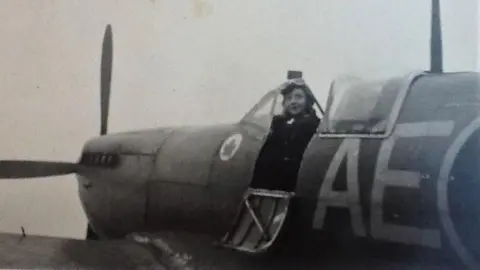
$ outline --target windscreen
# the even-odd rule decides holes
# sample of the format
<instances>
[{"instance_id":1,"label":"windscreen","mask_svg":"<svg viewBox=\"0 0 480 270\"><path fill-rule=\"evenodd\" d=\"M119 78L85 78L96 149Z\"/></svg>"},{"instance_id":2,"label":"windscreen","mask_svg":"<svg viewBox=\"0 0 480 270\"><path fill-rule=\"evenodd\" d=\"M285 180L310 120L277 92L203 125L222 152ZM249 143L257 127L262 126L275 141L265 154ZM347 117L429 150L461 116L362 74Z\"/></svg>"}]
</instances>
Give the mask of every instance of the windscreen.
<instances>
[{"instance_id":1,"label":"windscreen","mask_svg":"<svg viewBox=\"0 0 480 270\"><path fill-rule=\"evenodd\" d=\"M279 94L277 90L272 90L262 97L254 107L242 118L241 122L252 124L258 127L269 130L270 124L273 117L272 112L273 107L275 99Z\"/></svg>"}]
</instances>

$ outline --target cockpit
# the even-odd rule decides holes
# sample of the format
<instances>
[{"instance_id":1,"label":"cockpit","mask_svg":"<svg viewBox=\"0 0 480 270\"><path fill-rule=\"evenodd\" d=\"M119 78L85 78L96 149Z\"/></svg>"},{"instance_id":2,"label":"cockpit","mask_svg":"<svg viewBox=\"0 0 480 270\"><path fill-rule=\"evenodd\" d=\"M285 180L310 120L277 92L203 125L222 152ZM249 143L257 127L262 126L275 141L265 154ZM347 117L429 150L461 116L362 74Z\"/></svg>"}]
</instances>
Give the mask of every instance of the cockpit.
<instances>
[{"instance_id":1,"label":"cockpit","mask_svg":"<svg viewBox=\"0 0 480 270\"><path fill-rule=\"evenodd\" d=\"M401 96L406 94L405 83L410 81L410 76L404 77L403 76L386 79L363 79L359 77L349 76L342 76L332 81L329 91L325 113L317 100L314 105L314 109L318 117L322 120L318 130L321 135L342 135L357 134L384 135L389 128L390 120L394 113L394 107L398 104L402 104ZM280 89L274 89L263 96L257 104L242 118L241 122L254 126L263 130L268 130L273 116L278 115L282 113L282 102L283 98L280 93Z\"/></svg>"},{"instance_id":2,"label":"cockpit","mask_svg":"<svg viewBox=\"0 0 480 270\"><path fill-rule=\"evenodd\" d=\"M260 101L242 118L241 122L249 124L261 129L269 129L272 119L274 116L282 114L283 110L282 101L283 103L283 97L281 94L281 87L275 89L270 91L260 99ZM316 101L313 108L317 116L322 120L323 114L323 110L317 101Z\"/></svg>"}]
</instances>

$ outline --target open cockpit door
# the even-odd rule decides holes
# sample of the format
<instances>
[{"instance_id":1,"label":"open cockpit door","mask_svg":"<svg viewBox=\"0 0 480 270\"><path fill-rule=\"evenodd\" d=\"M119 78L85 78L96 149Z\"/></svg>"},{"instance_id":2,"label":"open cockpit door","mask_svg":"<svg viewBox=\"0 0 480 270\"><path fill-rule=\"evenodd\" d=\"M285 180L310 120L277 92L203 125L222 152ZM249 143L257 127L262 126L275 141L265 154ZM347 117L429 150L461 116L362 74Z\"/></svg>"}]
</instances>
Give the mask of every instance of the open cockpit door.
<instances>
[{"instance_id":1,"label":"open cockpit door","mask_svg":"<svg viewBox=\"0 0 480 270\"><path fill-rule=\"evenodd\" d=\"M285 226L284 226L289 213L290 200L295 194L290 192L255 189L248 189L245 196L233 225L221 241L221 246L243 252L260 254L266 252L276 245Z\"/></svg>"}]
</instances>

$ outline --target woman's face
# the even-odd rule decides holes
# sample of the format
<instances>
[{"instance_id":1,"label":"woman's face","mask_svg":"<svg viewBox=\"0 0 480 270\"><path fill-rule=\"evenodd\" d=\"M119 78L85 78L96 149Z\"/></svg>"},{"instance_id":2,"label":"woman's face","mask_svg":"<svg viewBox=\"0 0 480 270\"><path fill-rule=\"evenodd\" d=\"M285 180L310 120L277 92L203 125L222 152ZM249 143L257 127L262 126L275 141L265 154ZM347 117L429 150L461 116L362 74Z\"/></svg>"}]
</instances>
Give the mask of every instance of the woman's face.
<instances>
[{"instance_id":1,"label":"woman's face","mask_svg":"<svg viewBox=\"0 0 480 270\"><path fill-rule=\"evenodd\" d=\"M306 96L303 90L299 88L296 88L284 97L283 106L286 112L287 112L292 115L296 115L302 113L306 108L306 103L307 101Z\"/></svg>"}]
</instances>

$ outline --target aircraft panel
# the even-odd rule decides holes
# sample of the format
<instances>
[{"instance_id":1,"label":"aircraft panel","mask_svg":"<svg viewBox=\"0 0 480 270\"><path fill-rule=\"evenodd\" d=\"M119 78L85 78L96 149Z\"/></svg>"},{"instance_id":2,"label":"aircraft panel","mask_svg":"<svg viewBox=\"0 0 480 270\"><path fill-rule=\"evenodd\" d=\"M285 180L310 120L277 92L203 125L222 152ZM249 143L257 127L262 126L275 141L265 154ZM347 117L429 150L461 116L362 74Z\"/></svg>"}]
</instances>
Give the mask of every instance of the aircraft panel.
<instances>
[{"instance_id":1,"label":"aircraft panel","mask_svg":"<svg viewBox=\"0 0 480 270\"><path fill-rule=\"evenodd\" d=\"M165 140L171 132L173 128L161 128L159 129L152 129L140 131L135 131L115 134L115 133L104 136L96 137L87 141L82 152L103 152L107 153L132 154L155 155Z\"/></svg>"},{"instance_id":2,"label":"aircraft panel","mask_svg":"<svg viewBox=\"0 0 480 270\"><path fill-rule=\"evenodd\" d=\"M154 167L155 156L147 155L121 155L119 166L113 169L106 169L100 168L91 170L83 175L77 175L79 186L79 194L84 211L89 219L93 220L92 225L101 234L108 231L110 237L121 235L133 228L144 225L145 208L147 197L148 180ZM128 219L121 218L129 215Z\"/></svg>"},{"instance_id":3,"label":"aircraft panel","mask_svg":"<svg viewBox=\"0 0 480 270\"><path fill-rule=\"evenodd\" d=\"M214 127L193 127L178 129L174 131L164 143L159 151L156 161L154 174L152 176L152 181L160 181L176 183L186 183L203 186L207 185L210 173L212 161L227 133L232 130L233 125L226 124Z\"/></svg>"},{"instance_id":4,"label":"aircraft panel","mask_svg":"<svg viewBox=\"0 0 480 270\"><path fill-rule=\"evenodd\" d=\"M254 166L258 155L263 143L263 139L267 132L266 130L260 130L243 124L226 136L223 144L226 148L230 138L237 138L235 142L235 147L229 155L222 154L222 147L213 160L212 169L208 187L211 197L211 204L212 215L222 221L222 224L226 224L230 225L234 218L239 206L242 201L242 197L252 179ZM225 226L224 230L229 229Z\"/></svg>"},{"instance_id":5,"label":"aircraft panel","mask_svg":"<svg viewBox=\"0 0 480 270\"><path fill-rule=\"evenodd\" d=\"M79 195L81 199L83 209L95 230L99 235L111 238L123 237L127 233L136 228L143 227L145 222L145 206L147 202L147 187L145 184L137 185L117 185L113 184L97 183L88 188L79 183ZM123 218L126 216L130 217L127 219Z\"/></svg>"},{"instance_id":6,"label":"aircraft panel","mask_svg":"<svg viewBox=\"0 0 480 270\"><path fill-rule=\"evenodd\" d=\"M480 133L480 75L471 73L456 73L437 78L426 79L416 87L424 87L426 92L430 92L430 96L435 95L444 102L436 109L432 117L434 121L441 122L453 121L449 134L442 137L434 137L430 134L430 139L424 142L424 179L425 188L431 195L426 197L432 201L435 213L432 223L442 234L442 248L449 249L467 264L476 269L480 266L480 245L475 241L480 235L480 225L479 220L480 210L477 206L478 196L480 190L478 181L480 174L478 167L478 157ZM431 128L428 133L439 132Z\"/></svg>"},{"instance_id":7,"label":"aircraft panel","mask_svg":"<svg viewBox=\"0 0 480 270\"><path fill-rule=\"evenodd\" d=\"M151 182L148 187L148 198L146 223L148 231L170 230L213 231L218 223L215 218L210 215L210 198L208 190L204 186L194 185L183 183L176 184L167 182Z\"/></svg>"}]
</instances>

